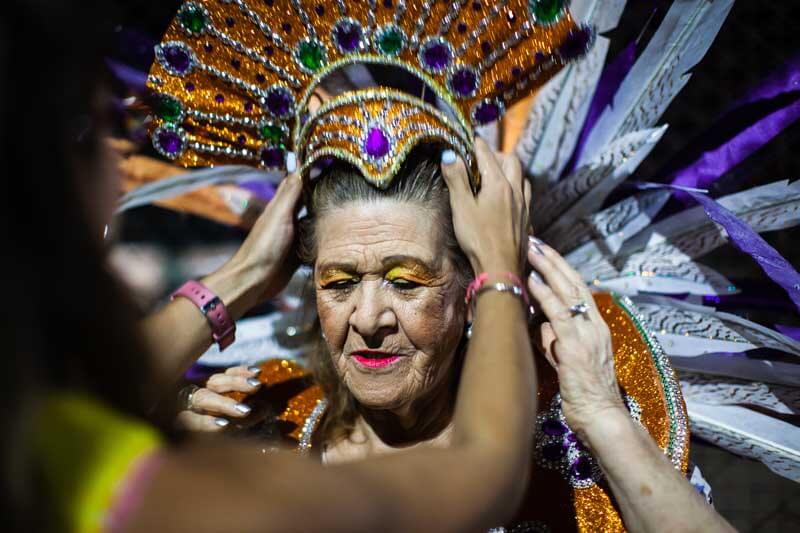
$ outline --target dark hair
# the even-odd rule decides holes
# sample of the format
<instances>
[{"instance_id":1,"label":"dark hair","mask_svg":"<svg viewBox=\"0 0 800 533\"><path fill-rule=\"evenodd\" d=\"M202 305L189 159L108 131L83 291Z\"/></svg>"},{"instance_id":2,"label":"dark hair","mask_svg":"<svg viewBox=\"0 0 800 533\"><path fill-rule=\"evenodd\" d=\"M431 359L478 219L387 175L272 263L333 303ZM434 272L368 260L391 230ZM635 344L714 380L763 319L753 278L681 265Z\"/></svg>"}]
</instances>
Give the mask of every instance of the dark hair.
<instances>
[{"instance_id":1,"label":"dark hair","mask_svg":"<svg viewBox=\"0 0 800 533\"><path fill-rule=\"evenodd\" d=\"M327 168L314 183L306 202L310 215L303 220L300 229L300 252L302 261L313 267L317 254L316 225L320 217L330 210L342 207L354 202L369 202L387 199L398 202L411 203L429 209L438 220L437 227L441 228L445 250L454 262L460 286L465 290L473 275L469 262L458 245L453 225L449 194L440 169L441 147L433 144L421 144L411 152L389 186L381 189L367 182L355 167L340 161ZM328 441L349 435L357 418L356 404L351 394L338 377L324 342L320 339L315 350L310 355L310 363L316 381L322 387L329 404L320 434L323 441Z\"/></svg>"},{"instance_id":2,"label":"dark hair","mask_svg":"<svg viewBox=\"0 0 800 533\"><path fill-rule=\"evenodd\" d=\"M12 529L38 530L35 517L43 515L41 496L37 495L29 460L21 454L29 449L28 432L37 400L55 390L69 390L89 394L126 413L145 416L149 358L146 348L133 330L138 317L127 294L106 266L101 227L92 227L82 191L95 185L97 177L93 172L101 141L97 133L107 119L103 109L104 61L112 31L108 1L57 2L9 0L0 23L0 162L5 190L2 196L2 268L2 337L5 368L1 390L3 407L2 474L4 501L15 511L9 515Z\"/></svg>"}]
</instances>

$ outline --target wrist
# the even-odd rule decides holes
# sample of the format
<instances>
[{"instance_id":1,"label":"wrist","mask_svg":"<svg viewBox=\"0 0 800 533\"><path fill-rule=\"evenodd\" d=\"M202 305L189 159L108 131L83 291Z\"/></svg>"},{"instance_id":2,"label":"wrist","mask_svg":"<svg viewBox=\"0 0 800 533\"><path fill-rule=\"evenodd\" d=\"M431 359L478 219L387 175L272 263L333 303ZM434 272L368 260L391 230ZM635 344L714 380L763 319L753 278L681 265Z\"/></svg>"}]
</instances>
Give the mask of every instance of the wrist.
<instances>
[{"instance_id":1,"label":"wrist","mask_svg":"<svg viewBox=\"0 0 800 533\"><path fill-rule=\"evenodd\" d=\"M588 418L588 422L575 430L579 437L593 452L597 452L598 447L623 440L633 431L637 430L636 425L624 405L610 406L594 413Z\"/></svg>"},{"instance_id":2,"label":"wrist","mask_svg":"<svg viewBox=\"0 0 800 533\"><path fill-rule=\"evenodd\" d=\"M238 320L244 313L257 304L263 291L264 282L269 278L267 269L263 266L239 260L235 256L224 265L220 269L203 279L203 283L219 296L228 309L233 319Z\"/></svg>"}]
</instances>

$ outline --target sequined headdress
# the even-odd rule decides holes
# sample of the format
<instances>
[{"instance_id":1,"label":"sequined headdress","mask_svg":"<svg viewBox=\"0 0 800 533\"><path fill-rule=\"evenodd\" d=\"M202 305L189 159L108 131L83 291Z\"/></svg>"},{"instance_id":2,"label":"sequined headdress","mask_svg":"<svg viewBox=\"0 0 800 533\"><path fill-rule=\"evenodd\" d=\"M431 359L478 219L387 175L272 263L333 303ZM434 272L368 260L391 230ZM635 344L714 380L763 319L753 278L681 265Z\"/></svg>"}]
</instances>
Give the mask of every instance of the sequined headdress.
<instances>
[{"instance_id":1,"label":"sequined headdress","mask_svg":"<svg viewBox=\"0 0 800 533\"><path fill-rule=\"evenodd\" d=\"M576 27L563 0L383 0L355 1L333 0L193 0L184 3L156 49L156 59L147 82L155 94L152 144L161 154L186 166L244 163L270 169L282 168L286 150L297 151L305 171L320 157L336 156L356 164L368 180L379 186L387 185L409 150L421 140L436 140L451 146L472 165L470 149L475 127L499 119L505 108L547 81L568 61L585 53L593 38L591 29ZM435 93L437 105L426 104L421 98L375 86L340 94L310 116L308 112L309 99L328 75L354 64L391 66L412 75ZM477 187L477 173L473 173L473 185Z\"/></svg>"}]
</instances>

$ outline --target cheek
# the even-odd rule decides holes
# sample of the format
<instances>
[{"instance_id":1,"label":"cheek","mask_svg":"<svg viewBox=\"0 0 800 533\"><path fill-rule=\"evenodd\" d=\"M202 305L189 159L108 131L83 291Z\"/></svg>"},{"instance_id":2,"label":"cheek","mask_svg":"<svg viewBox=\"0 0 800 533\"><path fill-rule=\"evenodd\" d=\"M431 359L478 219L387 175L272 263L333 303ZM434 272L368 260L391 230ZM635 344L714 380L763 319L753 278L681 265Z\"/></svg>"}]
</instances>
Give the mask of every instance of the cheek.
<instances>
[{"instance_id":1,"label":"cheek","mask_svg":"<svg viewBox=\"0 0 800 533\"><path fill-rule=\"evenodd\" d=\"M459 304L460 299L454 290L449 287L436 288L413 301L399 302L396 308L399 321L405 334L414 346L435 360L443 359L454 350L461 337L465 316L463 306Z\"/></svg>"},{"instance_id":2,"label":"cheek","mask_svg":"<svg viewBox=\"0 0 800 533\"><path fill-rule=\"evenodd\" d=\"M348 328L348 320L351 310L351 304L346 301L340 301L327 295L318 292L316 297L318 314L322 331L324 335L330 350L334 354L340 354L346 340Z\"/></svg>"}]
</instances>

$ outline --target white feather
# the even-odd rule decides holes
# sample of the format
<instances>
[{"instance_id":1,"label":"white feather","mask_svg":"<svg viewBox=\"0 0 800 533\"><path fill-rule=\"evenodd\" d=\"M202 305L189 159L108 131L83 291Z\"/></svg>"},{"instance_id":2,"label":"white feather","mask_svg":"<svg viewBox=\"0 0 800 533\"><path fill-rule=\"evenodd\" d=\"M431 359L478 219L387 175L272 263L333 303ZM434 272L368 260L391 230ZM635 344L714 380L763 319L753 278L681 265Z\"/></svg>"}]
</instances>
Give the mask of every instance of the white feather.
<instances>
[{"instance_id":1,"label":"white feather","mask_svg":"<svg viewBox=\"0 0 800 533\"><path fill-rule=\"evenodd\" d=\"M286 175L285 171L264 172L249 166L239 165L223 165L220 166L187 172L146 184L131 191L120 198L116 212L118 214L136 207L171 198L208 186L223 184L233 184L248 181L264 181L278 184Z\"/></svg>"},{"instance_id":2,"label":"white feather","mask_svg":"<svg viewBox=\"0 0 800 533\"><path fill-rule=\"evenodd\" d=\"M653 127L671 102L690 79L688 71L694 67L704 55L713 41L733 4L733 0L676 0L646 48L624 80L614 97L612 105L605 109L588 138L578 164L589 161L609 143L632 131Z\"/></svg>"}]
</instances>

